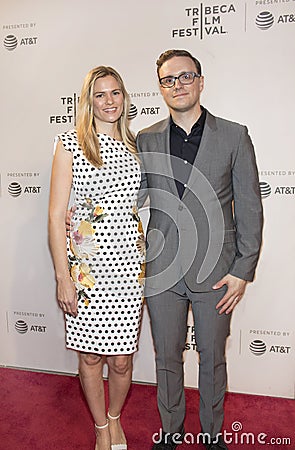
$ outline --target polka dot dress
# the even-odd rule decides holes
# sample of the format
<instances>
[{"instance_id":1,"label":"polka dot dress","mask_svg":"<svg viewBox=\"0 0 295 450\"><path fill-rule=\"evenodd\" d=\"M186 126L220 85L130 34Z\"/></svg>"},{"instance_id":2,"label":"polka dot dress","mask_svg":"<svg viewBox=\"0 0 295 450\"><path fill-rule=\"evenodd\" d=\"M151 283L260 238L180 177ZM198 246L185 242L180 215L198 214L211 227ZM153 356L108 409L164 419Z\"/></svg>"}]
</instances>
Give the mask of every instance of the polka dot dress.
<instances>
[{"instance_id":1,"label":"polka dot dress","mask_svg":"<svg viewBox=\"0 0 295 450\"><path fill-rule=\"evenodd\" d=\"M141 316L144 272L144 242L142 226L137 212L136 201L141 177L139 164L123 143L103 134L99 134L101 156L104 164L100 169L94 167L84 156L77 143L76 131L72 130L58 136L67 151L71 151L73 156L73 186L76 210L72 219L72 227L68 244L68 253L69 269L77 290L78 298L78 314L76 318L66 315L66 344L68 348L80 351L106 355L123 354L130 354L137 350L138 334Z\"/></svg>"}]
</instances>

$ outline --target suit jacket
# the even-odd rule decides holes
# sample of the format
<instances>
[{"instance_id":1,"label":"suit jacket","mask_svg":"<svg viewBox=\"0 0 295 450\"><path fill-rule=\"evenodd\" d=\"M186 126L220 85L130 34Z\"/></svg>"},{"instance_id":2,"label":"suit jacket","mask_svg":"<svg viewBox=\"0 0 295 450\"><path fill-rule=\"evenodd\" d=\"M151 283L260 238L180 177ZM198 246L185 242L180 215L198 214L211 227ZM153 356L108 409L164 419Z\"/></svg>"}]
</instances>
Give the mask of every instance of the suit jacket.
<instances>
[{"instance_id":1,"label":"suit jacket","mask_svg":"<svg viewBox=\"0 0 295 450\"><path fill-rule=\"evenodd\" d=\"M253 280L261 245L263 216L258 176L253 146L246 127L214 116L207 111L204 129L199 149L190 173L183 196L179 198L171 166L170 143L170 118L165 119L138 133L137 143L143 169L141 200L147 192L150 199L150 216L147 232L146 296L150 296L172 287L183 277L191 291L202 292L210 291L215 283L228 273L248 281ZM178 160L177 164L184 164L184 160Z\"/></svg>"}]
</instances>

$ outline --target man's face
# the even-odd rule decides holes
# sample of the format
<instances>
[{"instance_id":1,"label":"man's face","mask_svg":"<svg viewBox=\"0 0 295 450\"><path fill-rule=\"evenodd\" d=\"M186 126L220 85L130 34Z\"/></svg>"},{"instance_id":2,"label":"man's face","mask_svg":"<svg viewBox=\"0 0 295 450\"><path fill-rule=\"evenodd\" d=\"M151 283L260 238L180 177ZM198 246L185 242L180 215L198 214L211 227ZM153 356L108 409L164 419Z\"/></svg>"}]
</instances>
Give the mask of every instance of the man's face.
<instances>
[{"instance_id":1,"label":"man's face","mask_svg":"<svg viewBox=\"0 0 295 450\"><path fill-rule=\"evenodd\" d=\"M204 85L204 81L203 76L199 78L195 78L192 84L187 85L183 84L177 79L173 87L167 88L160 86L161 94L169 109L176 112L186 112L200 107L200 93L202 92ZM186 72L193 72L197 73L196 67L193 61L188 57L177 56L170 59L163 64L159 71L159 78L171 76L178 76Z\"/></svg>"}]
</instances>

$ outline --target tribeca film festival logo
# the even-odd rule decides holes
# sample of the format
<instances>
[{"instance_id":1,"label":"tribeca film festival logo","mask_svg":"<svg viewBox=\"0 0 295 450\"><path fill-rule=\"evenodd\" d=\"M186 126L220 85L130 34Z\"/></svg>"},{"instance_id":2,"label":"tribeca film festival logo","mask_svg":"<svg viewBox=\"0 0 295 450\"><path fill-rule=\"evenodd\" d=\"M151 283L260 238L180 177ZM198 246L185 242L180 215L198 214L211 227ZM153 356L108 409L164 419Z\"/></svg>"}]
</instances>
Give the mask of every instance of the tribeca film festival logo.
<instances>
[{"instance_id":1,"label":"tribeca film festival logo","mask_svg":"<svg viewBox=\"0 0 295 450\"><path fill-rule=\"evenodd\" d=\"M50 115L49 118L49 123L52 124L71 124L75 126L76 125L77 111L78 107L79 97L76 92L71 95L73 96L64 96L60 97L60 103L63 109L63 113L59 115Z\"/></svg>"},{"instance_id":2,"label":"tribeca film festival logo","mask_svg":"<svg viewBox=\"0 0 295 450\"><path fill-rule=\"evenodd\" d=\"M23 36L19 37L14 34L10 33L4 37L3 44L5 49L9 51L14 51L18 47L29 47L37 44L38 37L34 36ZM22 29L23 30L27 29L28 31L36 26L36 23L24 23L26 24L3 25L2 29L6 31L9 30L18 30Z\"/></svg>"},{"instance_id":3,"label":"tribeca film festival logo","mask_svg":"<svg viewBox=\"0 0 295 450\"><path fill-rule=\"evenodd\" d=\"M261 30L267 30L271 28L275 23L280 24L282 24L295 23L295 12L294 10L294 14L280 14L276 20L274 16L270 11L262 11L256 16L255 23L257 27Z\"/></svg>"},{"instance_id":4,"label":"tribeca film festival logo","mask_svg":"<svg viewBox=\"0 0 295 450\"><path fill-rule=\"evenodd\" d=\"M247 445L251 445L251 449L258 445L286 445L290 446L292 442L290 437L269 437L265 432L256 433L243 431L243 424L239 421L234 421L231 426L231 431L225 430L217 434L215 438L211 439L209 433L201 433L195 434L187 432L183 437L180 433L176 433L170 438L174 444L179 445L183 442L189 445L200 444L216 444L221 436L226 444ZM155 444L162 442L163 439L166 444L168 441L169 433L164 434L162 429L160 428L159 432L153 434L152 439Z\"/></svg>"},{"instance_id":5,"label":"tribeca film festival logo","mask_svg":"<svg viewBox=\"0 0 295 450\"><path fill-rule=\"evenodd\" d=\"M185 346L185 350L189 350L198 351L198 349L196 340L195 327L190 325L188 325L187 328L187 338Z\"/></svg>"},{"instance_id":6,"label":"tribeca film festival logo","mask_svg":"<svg viewBox=\"0 0 295 450\"><path fill-rule=\"evenodd\" d=\"M214 5L213 6L202 3L197 7L184 8L185 17L190 21L190 27L175 28L171 30L171 38L198 37L202 40L205 36L224 35L228 33L228 31L223 23L226 16L236 14L236 6L232 3L228 4Z\"/></svg>"}]
</instances>

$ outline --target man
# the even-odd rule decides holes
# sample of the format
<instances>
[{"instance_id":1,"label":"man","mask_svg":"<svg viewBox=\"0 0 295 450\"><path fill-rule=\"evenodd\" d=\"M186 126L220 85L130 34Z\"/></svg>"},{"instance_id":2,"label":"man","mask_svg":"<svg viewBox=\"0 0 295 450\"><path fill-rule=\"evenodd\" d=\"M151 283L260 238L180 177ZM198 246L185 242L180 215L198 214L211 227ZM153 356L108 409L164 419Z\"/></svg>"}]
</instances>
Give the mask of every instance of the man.
<instances>
[{"instance_id":1,"label":"man","mask_svg":"<svg viewBox=\"0 0 295 450\"><path fill-rule=\"evenodd\" d=\"M137 143L145 174L143 181L150 198L150 218L148 226L147 249L146 295L155 349L158 390L158 405L162 423L163 433L161 442L153 445L154 450L174 450L184 432L185 405L182 356L186 340L188 306L192 306L197 345L200 358L199 367L200 417L202 432L209 438L203 442L207 449L227 449L221 435L223 419L223 403L227 380L226 373L225 350L226 339L229 334L231 313L244 294L247 282L253 280L261 244L262 224L262 209L254 150L246 127L214 116L199 104L204 85L200 62L185 50L168 50L161 55L156 63L161 93L171 116L138 133Z\"/></svg>"}]
</instances>

